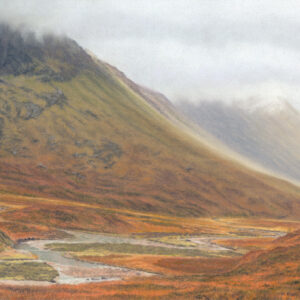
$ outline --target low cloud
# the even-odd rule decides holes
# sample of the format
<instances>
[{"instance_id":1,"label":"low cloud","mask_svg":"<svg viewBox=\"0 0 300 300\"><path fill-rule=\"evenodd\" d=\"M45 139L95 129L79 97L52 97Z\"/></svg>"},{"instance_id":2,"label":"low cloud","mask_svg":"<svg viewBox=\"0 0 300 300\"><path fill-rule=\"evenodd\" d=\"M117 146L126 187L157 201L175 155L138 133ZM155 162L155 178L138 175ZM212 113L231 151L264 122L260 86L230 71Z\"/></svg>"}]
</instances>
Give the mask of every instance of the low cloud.
<instances>
[{"instance_id":1,"label":"low cloud","mask_svg":"<svg viewBox=\"0 0 300 300\"><path fill-rule=\"evenodd\" d=\"M270 0L261 1L257 0L226 0L158 0L154 1L140 0L55 0L51 1L29 0L0 0L0 19L16 26L25 26L40 33L50 31L60 34L65 34L75 39L84 47L88 48L101 58L115 65L137 82L166 93L171 100L185 99L194 101L207 100L221 100L228 101L258 96L262 98L284 97L300 109L300 34L300 13L298 1Z\"/></svg>"}]
</instances>

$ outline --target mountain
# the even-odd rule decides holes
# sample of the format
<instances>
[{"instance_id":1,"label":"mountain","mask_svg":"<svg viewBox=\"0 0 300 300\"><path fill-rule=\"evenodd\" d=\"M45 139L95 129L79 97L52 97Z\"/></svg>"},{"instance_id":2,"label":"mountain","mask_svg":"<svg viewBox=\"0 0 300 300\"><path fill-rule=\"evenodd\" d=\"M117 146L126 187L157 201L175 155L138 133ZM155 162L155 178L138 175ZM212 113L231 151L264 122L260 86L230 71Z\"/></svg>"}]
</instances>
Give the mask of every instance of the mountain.
<instances>
[{"instance_id":1,"label":"mountain","mask_svg":"<svg viewBox=\"0 0 300 300\"><path fill-rule=\"evenodd\" d=\"M180 127L180 121L167 117L161 102L169 102L162 95L134 84L113 67L96 59L70 38L47 35L38 39L32 34L19 32L5 25L0 25L0 163L1 193L32 196L38 198L67 199L77 203L91 204L95 203L110 207L185 216L237 216L300 217L300 189L285 181L253 171L215 151ZM40 220L50 215L60 221L72 218L73 211L68 211L68 216L61 212L38 209L33 205L19 212L23 218Z\"/></svg>"},{"instance_id":2,"label":"mountain","mask_svg":"<svg viewBox=\"0 0 300 300\"><path fill-rule=\"evenodd\" d=\"M202 102L198 104L186 103L180 103L180 109L193 121L206 130L233 150L268 169L280 175L298 182L300 181L300 112L291 106L286 100L278 99L266 101L254 99L244 102L235 102L231 104L219 102Z\"/></svg>"}]
</instances>

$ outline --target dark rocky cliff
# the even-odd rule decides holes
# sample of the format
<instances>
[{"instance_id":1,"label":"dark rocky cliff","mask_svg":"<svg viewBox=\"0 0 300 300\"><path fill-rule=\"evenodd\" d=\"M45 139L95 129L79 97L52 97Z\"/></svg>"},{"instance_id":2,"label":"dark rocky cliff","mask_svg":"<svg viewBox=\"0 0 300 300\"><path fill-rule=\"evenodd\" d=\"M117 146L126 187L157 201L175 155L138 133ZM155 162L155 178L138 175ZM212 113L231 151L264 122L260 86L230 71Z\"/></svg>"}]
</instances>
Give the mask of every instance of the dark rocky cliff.
<instances>
[{"instance_id":1,"label":"dark rocky cliff","mask_svg":"<svg viewBox=\"0 0 300 300\"><path fill-rule=\"evenodd\" d=\"M96 70L97 66L89 55L74 41L65 37L55 37L51 35L45 35L39 39L32 33L28 32L21 32L12 28L5 24L0 24L0 75L12 75L16 76L24 74L29 75L34 75L40 77L41 81L55 80L56 81L64 81L69 80L79 73L83 69L91 69ZM50 59L56 61L56 64L45 63Z\"/></svg>"}]
</instances>

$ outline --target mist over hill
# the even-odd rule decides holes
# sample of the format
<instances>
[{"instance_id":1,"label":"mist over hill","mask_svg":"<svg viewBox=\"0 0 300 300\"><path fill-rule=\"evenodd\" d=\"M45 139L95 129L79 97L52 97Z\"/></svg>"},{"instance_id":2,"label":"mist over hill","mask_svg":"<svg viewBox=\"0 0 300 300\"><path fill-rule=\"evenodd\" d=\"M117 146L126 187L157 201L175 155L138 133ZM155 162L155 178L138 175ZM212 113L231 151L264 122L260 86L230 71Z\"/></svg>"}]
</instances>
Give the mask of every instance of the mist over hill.
<instances>
[{"instance_id":1,"label":"mist over hill","mask_svg":"<svg viewBox=\"0 0 300 300\"><path fill-rule=\"evenodd\" d=\"M300 299L300 69L296 67L300 57L300 12L297 1L269 0L220 1L176 0L105 0L97 1L51 0L0 0L0 299L107 299L111 300L142 299Z\"/></svg>"},{"instance_id":2,"label":"mist over hill","mask_svg":"<svg viewBox=\"0 0 300 300\"><path fill-rule=\"evenodd\" d=\"M246 102L234 102L231 104L225 104L222 102L211 102L205 101L198 104L184 103L180 103L180 109L191 119L204 129L235 151L268 169L276 173L299 182L300 180L300 114L298 110L291 106L286 100L276 99L268 101L259 99L251 99Z\"/></svg>"}]
</instances>

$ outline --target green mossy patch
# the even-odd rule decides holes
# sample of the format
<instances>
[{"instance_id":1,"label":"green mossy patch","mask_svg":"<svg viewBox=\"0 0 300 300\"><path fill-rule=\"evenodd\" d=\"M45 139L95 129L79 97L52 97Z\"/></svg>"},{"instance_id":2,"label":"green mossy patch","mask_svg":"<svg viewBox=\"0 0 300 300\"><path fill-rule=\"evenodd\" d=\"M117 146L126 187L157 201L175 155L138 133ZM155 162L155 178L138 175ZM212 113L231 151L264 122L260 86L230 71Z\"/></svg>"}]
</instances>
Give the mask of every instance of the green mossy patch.
<instances>
[{"instance_id":1,"label":"green mossy patch","mask_svg":"<svg viewBox=\"0 0 300 300\"><path fill-rule=\"evenodd\" d=\"M32 262L0 262L0 280L18 280L47 281L52 281L59 275L57 271L47 264L46 263Z\"/></svg>"}]
</instances>

